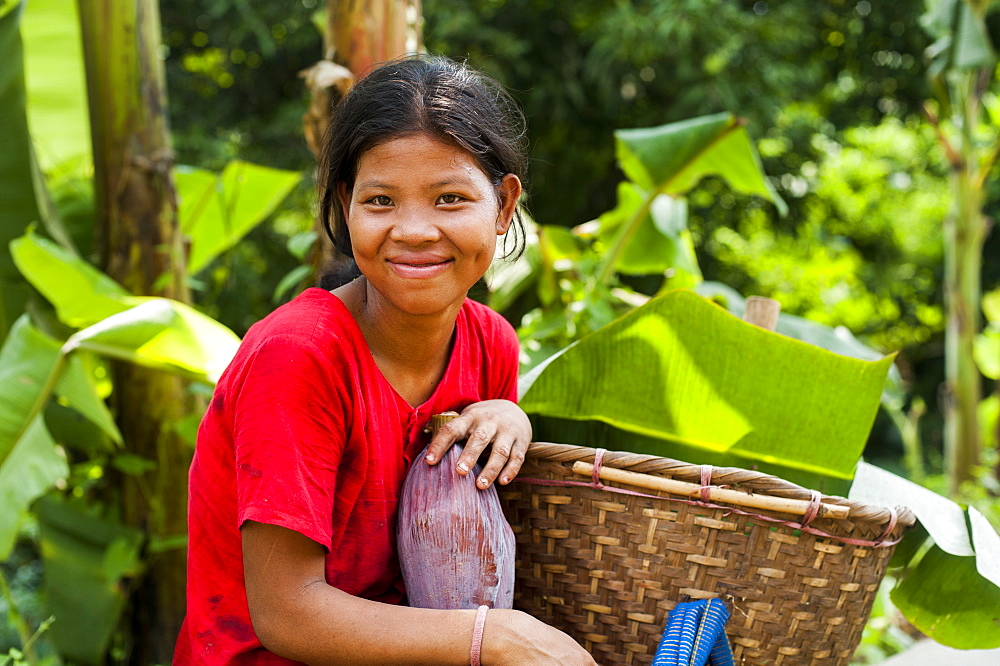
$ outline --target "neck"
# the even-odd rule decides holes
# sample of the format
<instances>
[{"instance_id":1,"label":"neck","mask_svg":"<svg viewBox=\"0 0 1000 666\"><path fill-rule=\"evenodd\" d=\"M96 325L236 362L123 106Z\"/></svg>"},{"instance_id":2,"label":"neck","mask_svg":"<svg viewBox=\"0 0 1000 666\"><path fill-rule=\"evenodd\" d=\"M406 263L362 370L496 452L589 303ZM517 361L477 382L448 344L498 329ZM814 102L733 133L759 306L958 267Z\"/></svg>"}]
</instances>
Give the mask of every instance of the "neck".
<instances>
[{"instance_id":1,"label":"neck","mask_svg":"<svg viewBox=\"0 0 1000 666\"><path fill-rule=\"evenodd\" d=\"M456 319L461 305L439 312L423 315L416 315L400 311L388 305L363 277L346 286L354 286L354 293L347 303L358 324L373 355L380 364L385 363L415 371L426 368L439 368L444 365L449 354Z\"/></svg>"}]
</instances>

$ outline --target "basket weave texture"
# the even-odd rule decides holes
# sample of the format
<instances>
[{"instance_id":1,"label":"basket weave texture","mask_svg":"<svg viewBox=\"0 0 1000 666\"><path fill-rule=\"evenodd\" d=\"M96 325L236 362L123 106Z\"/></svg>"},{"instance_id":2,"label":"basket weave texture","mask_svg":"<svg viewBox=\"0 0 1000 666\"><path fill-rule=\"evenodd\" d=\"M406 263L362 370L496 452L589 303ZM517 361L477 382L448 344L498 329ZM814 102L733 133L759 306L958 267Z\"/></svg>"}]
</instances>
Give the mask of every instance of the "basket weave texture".
<instances>
[{"instance_id":1,"label":"basket weave texture","mask_svg":"<svg viewBox=\"0 0 1000 666\"><path fill-rule=\"evenodd\" d=\"M738 664L847 664L857 645L893 548L852 545L728 510L668 500L690 498L619 484L605 484L659 496L655 498L619 494L589 486L549 486L515 482L500 490L501 503L518 540L514 606L576 638L600 664L651 664L670 609L681 600L720 597L732 613L726 629ZM594 462L596 449L562 444L533 443L518 478L587 481L571 471L574 461ZM890 510L826 495L821 501L850 507L849 519L816 518L810 525L834 536L877 541L891 520ZM809 500L813 492L770 475L734 468L714 468L711 484L779 497ZM701 467L670 459L622 452L606 452L603 465L700 484ZM886 539L895 541L914 520L909 511L900 508L896 525ZM802 518L753 508L754 513L793 522Z\"/></svg>"}]
</instances>

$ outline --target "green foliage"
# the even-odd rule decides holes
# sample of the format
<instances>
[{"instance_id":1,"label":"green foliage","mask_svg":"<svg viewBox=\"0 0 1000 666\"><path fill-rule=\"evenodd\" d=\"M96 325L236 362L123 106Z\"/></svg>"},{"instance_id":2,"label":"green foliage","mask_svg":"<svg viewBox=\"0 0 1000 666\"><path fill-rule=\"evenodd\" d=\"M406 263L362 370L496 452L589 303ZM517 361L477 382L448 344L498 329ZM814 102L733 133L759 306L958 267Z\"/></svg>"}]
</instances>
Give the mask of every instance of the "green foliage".
<instances>
[{"instance_id":1,"label":"green foliage","mask_svg":"<svg viewBox=\"0 0 1000 666\"><path fill-rule=\"evenodd\" d=\"M310 18L320 3L314 0L275 4L250 2L246 0L179 0L162 4L163 37L167 51L166 66L174 141L181 162L217 170L236 157L271 166L302 171L314 162L301 135L301 118L305 103L304 85L298 73L323 56L322 36Z\"/></svg>"},{"instance_id":2,"label":"green foliage","mask_svg":"<svg viewBox=\"0 0 1000 666\"><path fill-rule=\"evenodd\" d=\"M976 360L981 372L992 380L1000 380L1000 289L999 289L985 295L983 299L983 309L988 323L984 331L977 337L974 348Z\"/></svg>"},{"instance_id":3,"label":"green foliage","mask_svg":"<svg viewBox=\"0 0 1000 666\"><path fill-rule=\"evenodd\" d=\"M35 507L39 522L41 556L45 567L45 591L48 607L56 619L51 629L53 641L63 657L76 662L88 664L102 663L126 600L123 578L136 576L140 571L140 551L144 538L144 533L94 517L88 511L50 496L41 499Z\"/></svg>"},{"instance_id":4,"label":"green foliage","mask_svg":"<svg viewBox=\"0 0 1000 666\"><path fill-rule=\"evenodd\" d=\"M300 173L269 168L240 161L231 161L218 176L210 171L188 167L178 167L175 176L178 192L181 232L191 241L187 267L189 274L196 274L218 255L234 245L265 218L269 216L303 177Z\"/></svg>"},{"instance_id":5,"label":"green foliage","mask_svg":"<svg viewBox=\"0 0 1000 666\"><path fill-rule=\"evenodd\" d=\"M917 541L906 548L906 540L900 548L908 557L897 563L906 568L899 585L892 590L892 601L918 629L943 644L962 649L1000 647L1000 628L995 621L1000 615L1000 561L995 557L1000 548L1000 537L980 511L973 507L966 509L934 492L871 465L861 463L849 495L853 499L884 506L902 505L912 509L923 529L908 536L907 541ZM916 548L927 536L932 539L933 547Z\"/></svg>"},{"instance_id":6,"label":"green foliage","mask_svg":"<svg viewBox=\"0 0 1000 666\"><path fill-rule=\"evenodd\" d=\"M7 250L9 241L22 233L27 223L39 220L39 215L32 175L34 169L25 113L26 96L19 22L23 11L23 3L7 4L0 19L0 84L0 125L4 129L0 134L0 237L0 343L24 308L29 291L20 278Z\"/></svg>"},{"instance_id":7,"label":"green foliage","mask_svg":"<svg viewBox=\"0 0 1000 666\"><path fill-rule=\"evenodd\" d=\"M858 127L847 131L838 143L818 136L813 140L822 159L804 164L794 182L801 190L802 221L791 230L772 224L763 210L752 209L732 228L724 226L708 231L698 216L691 223L705 240L705 252L713 258L714 273L739 291L769 296L781 301L783 310L830 326L844 326L884 350L903 349L928 342L944 328L939 286L942 274L942 225L949 203L945 173L933 135L928 128L889 119L876 127ZM708 198L696 193L692 199L702 207Z\"/></svg>"},{"instance_id":8,"label":"green foliage","mask_svg":"<svg viewBox=\"0 0 1000 666\"><path fill-rule=\"evenodd\" d=\"M25 68L27 79L27 107L33 142L43 171L48 171L72 158L78 158L88 165L91 161L91 144L80 31L77 3L72 0L30 0L26 5L22 28L25 41Z\"/></svg>"},{"instance_id":9,"label":"green foliage","mask_svg":"<svg viewBox=\"0 0 1000 666\"><path fill-rule=\"evenodd\" d=\"M43 333L23 314L0 351L0 381L10 388L0 405L0 557L5 560L13 547L20 523L30 506L58 482L72 484L72 494L82 498L93 481L103 476L102 466L109 464L126 473L142 473L149 461L125 454L113 455L122 438L104 402L108 392L93 356L110 357L189 376L202 381L215 381L230 360L240 341L231 331L188 306L168 299L134 297L81 259L31 232L11 244L16 263L30 283L49 299L63 325L71 329L85 327L61 341ZM82 514L76 509L45 502L35 504L35 514L42 526L41 547L45 565L48 605L60 621L53 630L53 639L62 654L85 663L97 663L105 652L125 600L121 578L139 573L138 549L146 537L93 514L101 505L93 504ZM72 442L66 448L86 457L69 468L66 449L58 447L48 424L52 423L53 431ZM51 277L73 275L73 289L60 289ZM89 430L66 420L71 412L93 427ZM99 437L111 442L111 447L91 443Z\"/></svg>"},{"instance_id":10,"label":"green foliage","mask_svg":"<svg viewBox=\"0 0 1000 666\"><path fill-rule=\"evenodd\" d=\"M929 39L917 24L922 3L841 2L836 0L736 3L725 0L691 2L684 0L595 1L555 3L539 0L424 0L425 40L429 50L468 59L512 89L526 111L532 149L532 210L539 223L569 226L611 208L618 175L607 168L614 149L608 138L616 128L652 126L724 110L745 116L753 137L788 136L771 130L781 109L809 100L810 113L784 158L764 164L767 173L783 173L810 159L809 134L865 123L877 124L884 114L915 114L926 97L926 82L920 74L920 56ZM733 223L731 214L720 208L711 214L718 225Z\"/></svg>"},{"instance_id":11,"label":"green foliage","mask_svg":"<svg viewBox=\"0 0 1000 666\"><path fill-rule=\"evenodd\" d=\"M58 342L39 332L24 316L16 322L0 352L0 381L5 388L4 399L0 404L0 507L0 560L6 559L13 548L19 527L31 502L69 472L65 458L58 450L45 425L41 412L44 400L54 387L54 378L62 366Z\"/></svg>"},{"instance_id":12,"label":"green foliage","mask_svg":"<svg viewBox=\"0 0 1000 666\"><path fill-rule=\"evenodd\" d=\"M617 154L622 170L631 180L619 184L617 206L594 221L569 230L549 224L537 230L537 251L528 252L520 268L500 269L491 305L508 303L534 279L540 306L526 315L519 333L526 345L529 367L551 353L605 325L646 299L625 286L618 273L668 275L670 287L694 286L701 281L701 274L687 228L687 205L683 197L706 176L718 176L737 189L771 199L777 206L785 205L766 182L755 149L739 120L726 113L649 128L616 131ZM534 270L523 269L526 261Z\"/></svg>"},{"instance_id":13,"label":"green foliage","mask_svg":"<svg viewBox=\"0 0 1000 666\"><path fill-rule=\"evenodd\" d=\"M892 600L917 628L940 643L961 649L980 649L1000 647L1000 629L997 625L997 619L1000 615L1000 587L993 585L983 585L974 558L950 555L935 545L926 553L913 570L893 591Z\"/></svg>"},{"instance_id":14,"label":"green foliage","mask_svg":"<svg viewBox=\"0 0 1000 666\"><path fill-rule=\"evenodd\" d=\"M225 327L188 306L169 299L131 296L120 286L82 260L66 253L53 243L30 233L12 243L13 254L26 279L54 306L61 321L68 326L81 329L69 337L62 350L65 355L80 349L150 367L186 374L196 379L214 381L230 361L240 339ZM51 278L66 274L80 276L74 283L75 289L64 289Z\"/></svg>"},{"instance_id":15,"label":"green foliage","mask_svg":"<svg viewBox=\"0 0 1000 666\"><path fill-rule=\"evenodd\" d=\"M643 452L677 458L669 442L712 452L730 452L748 459L841 478L851 478L873 420L891 358L872 363L839 356L747 324L693 293L678 290L655 299L576 343L523 378L521 404L528 414L550 417L602 421L619 429L665 440L660 448Z\"/></svg>"}]
</instances>

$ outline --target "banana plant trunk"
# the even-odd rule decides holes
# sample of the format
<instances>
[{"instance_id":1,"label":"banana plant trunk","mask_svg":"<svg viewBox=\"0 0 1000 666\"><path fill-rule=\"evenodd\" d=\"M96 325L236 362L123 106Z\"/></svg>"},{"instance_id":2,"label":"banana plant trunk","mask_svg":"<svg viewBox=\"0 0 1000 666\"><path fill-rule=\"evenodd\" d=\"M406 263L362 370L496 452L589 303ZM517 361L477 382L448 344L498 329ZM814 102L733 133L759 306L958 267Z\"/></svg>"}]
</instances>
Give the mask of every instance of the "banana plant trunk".
<instances>
[{"instance_id":1,"label":"banana plant trunk","mask_svg":"<svg viewBox=\"0 0 1000 666\"><path fill-rule=\"evenodd\" d=\"M974 340L980 329L981 274L982 252L988 226L983 211L985 196L985 176L988 171L974 142L973 135L980 121L981 106L980 99L979 72L975 70L952 74L951 97L960 134L957 147L958 159L954 161L952 174L953 210L945 226L946 380L945 405L945 440L946 462L951 495L957 496L961 483L972 479L980 450L978 407L981 396L981 377L973 356Z\"/></svg>"},{"instance_id":2,"label":"banana plant trunk","mask_svg":"<svg viewBox=\"0 0 1000 666\"><path fill-rule=\"evenodd\" d=\"M102 269L135 294L163 296L189 303L189 294L184 282L184 257L171 170L173 162L167 119L157 0L79 0L93 143L95 191L98 215L95 233ZM112 484L124 523L144 530L149 537L144 574L133 582L125 626L129 664L169 663L185 607L185 548L162 545L181 542L186 531L186 481L190 451L171 426L193 406L185 384L174 376L124 363L113 366L113 408L128 451L156 462L153 470L143 475L119 475Z\"/></svg>"},{"instance_id":3,"label":"banana plant trunk","mask_svg":"<svg viewBox=\"0 0 1000 666\"><path fill-rule=\"evenodd\" d=\"M313 153L318 156L323 136L329 124L332 107L351 86L354 80L374 64L422 50L422 23L421 0L326 0L326 25L324 33L324 58L303 73L313 98L310 107L304 116L304 133L308 144ZM321 273L337 260L336 253L325 233L322 220L317 220L316 227L318 238L313 264L316 271Z\"/></svg>"}]
</instances>

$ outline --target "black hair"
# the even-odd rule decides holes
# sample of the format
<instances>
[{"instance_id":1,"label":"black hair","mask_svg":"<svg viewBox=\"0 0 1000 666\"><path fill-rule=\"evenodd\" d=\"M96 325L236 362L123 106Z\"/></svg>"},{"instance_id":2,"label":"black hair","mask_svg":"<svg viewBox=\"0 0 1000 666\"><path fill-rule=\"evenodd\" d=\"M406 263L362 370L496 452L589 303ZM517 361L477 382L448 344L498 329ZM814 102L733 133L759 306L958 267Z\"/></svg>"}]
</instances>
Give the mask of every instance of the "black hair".
<instances>
[{"instance_id":1,"label":"black hair","mask_svg":"<svg viewBox=\"0 0 1000 666\"><path fill-rule=\"evenodd\" d=\"M497 82L465 65L440 56L413 55L377 65L354 85L335 108L324 139L317 178L321 220L336 250L353 259L351 241L338 196L338 185L343 182L352 191L361 155L376 145L411 134L422 133L456 144L470 153L494 186L498 188L506 174L515 174L524 184L527 162L524 118L516 104ZM504 256L517 258L524 250L524 225L520 210L516 209L512 227L515 231L514 247Z\"/></svg>"}]
</instances>

